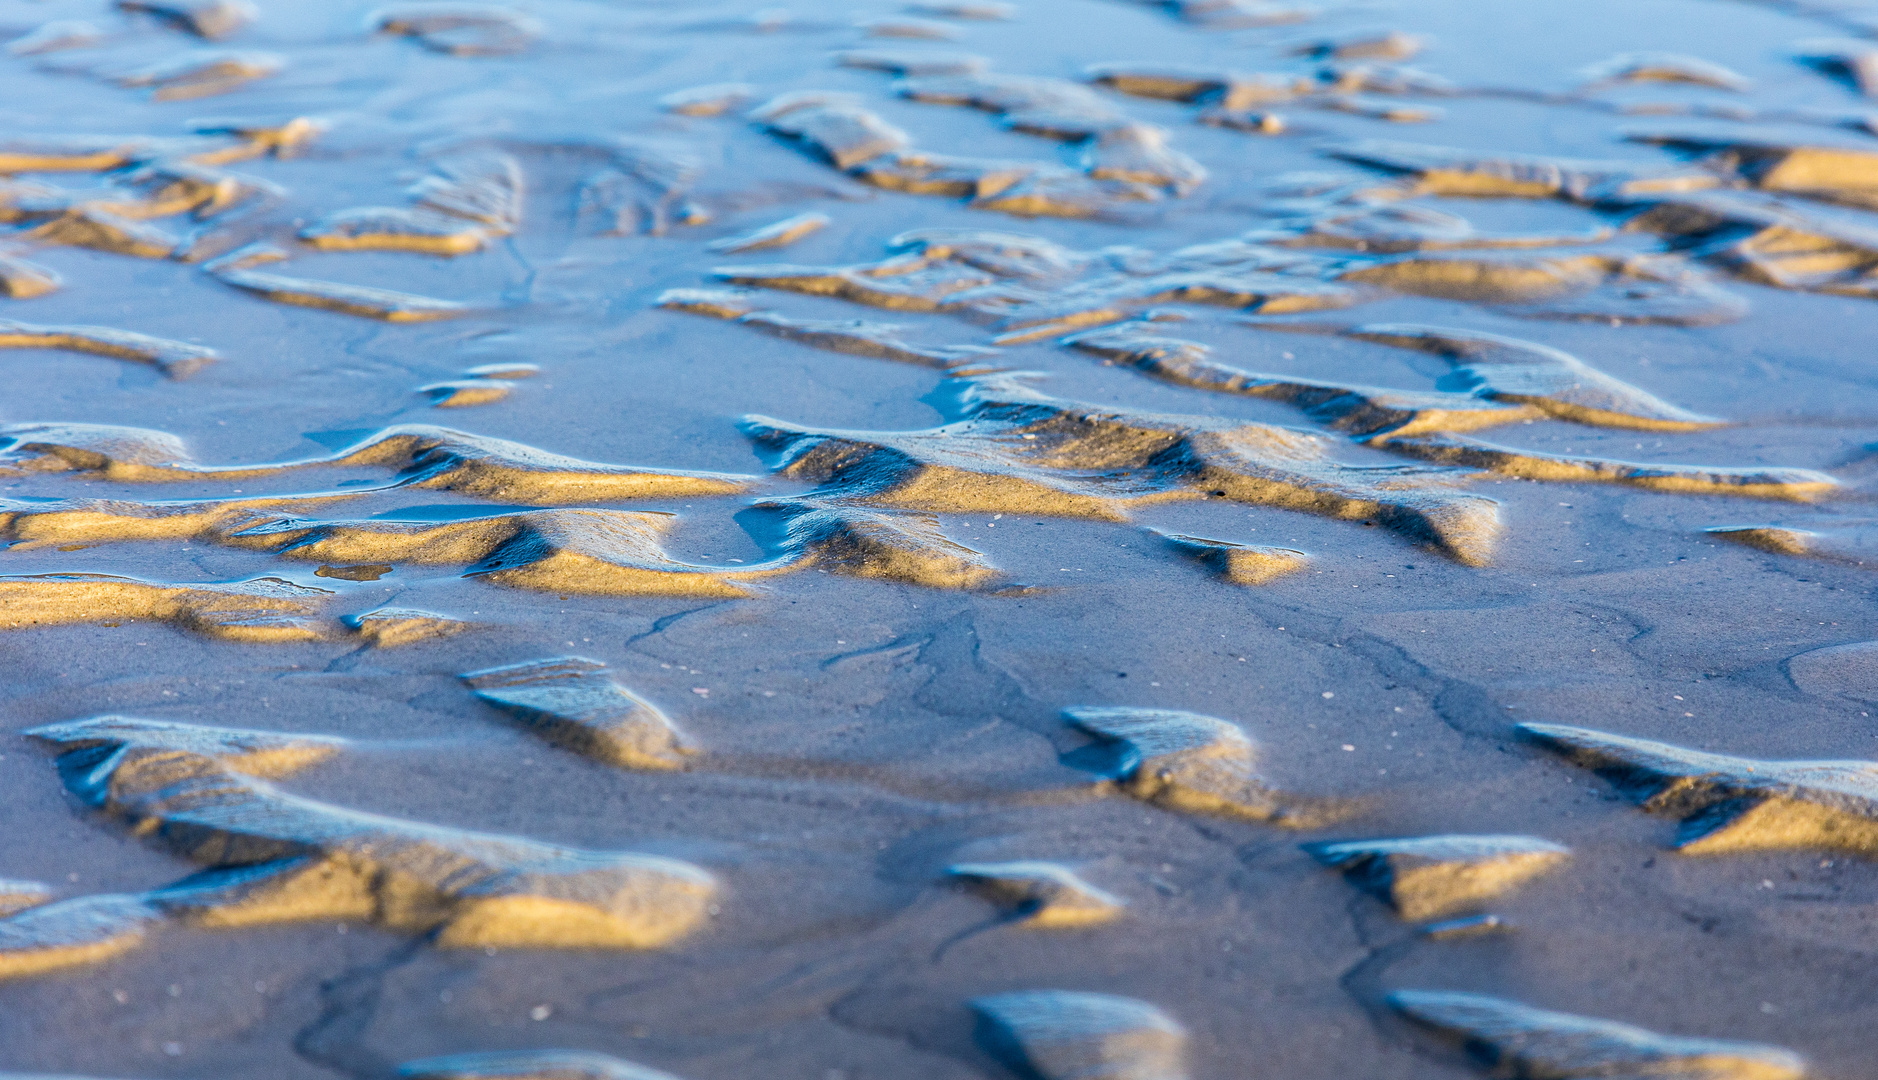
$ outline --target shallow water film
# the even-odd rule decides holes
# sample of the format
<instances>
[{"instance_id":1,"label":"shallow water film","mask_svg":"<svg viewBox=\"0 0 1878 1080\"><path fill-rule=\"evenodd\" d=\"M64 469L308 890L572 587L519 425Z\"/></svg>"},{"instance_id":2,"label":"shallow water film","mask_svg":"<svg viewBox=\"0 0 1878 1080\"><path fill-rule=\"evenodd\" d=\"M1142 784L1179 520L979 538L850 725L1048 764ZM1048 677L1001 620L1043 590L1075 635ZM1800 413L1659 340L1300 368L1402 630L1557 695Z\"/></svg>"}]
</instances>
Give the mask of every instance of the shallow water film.
<instances>
[{"instance_id":1,"label":"shallow water film","mask_svg":"<svg viewBox=\"0 0 1878 1080\"><path fill-rule=\"evenodd\" d=\"M786 8L700 0L291 3L267 0L0 0L0 648L6 681L0 783L0 1075L138 1080L1237 1080L1878 1079L1878 423L1869 358L1878 303L1878 7L1838 1L806 0Z\"/></svg>"}]
</instances>

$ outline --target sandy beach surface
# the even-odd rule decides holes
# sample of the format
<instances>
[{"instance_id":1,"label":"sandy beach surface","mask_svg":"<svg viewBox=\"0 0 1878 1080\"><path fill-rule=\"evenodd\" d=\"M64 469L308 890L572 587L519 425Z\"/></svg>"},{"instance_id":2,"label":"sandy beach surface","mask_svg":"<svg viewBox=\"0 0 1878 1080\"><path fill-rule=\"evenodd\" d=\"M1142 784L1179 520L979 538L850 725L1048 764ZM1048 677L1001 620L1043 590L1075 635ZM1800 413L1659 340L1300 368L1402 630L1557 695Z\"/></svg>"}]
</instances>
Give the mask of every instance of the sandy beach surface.
<instances>
[{"instance_id":1,"label":"sandy beach surface","mask_svg":"<svg viewBox=\"0 0 1878 1080\"><path fill-rule=\"evenodd\" d=\"M1831 2L1131 0L424 3L0 0L0 729L0 1074L142 1080L745 1080L1434 1080L1444 1078L1878 1079L1878 616L1878 423L1871 354L1878 263L1878 8Z\"/></svg>"}]
</instances>

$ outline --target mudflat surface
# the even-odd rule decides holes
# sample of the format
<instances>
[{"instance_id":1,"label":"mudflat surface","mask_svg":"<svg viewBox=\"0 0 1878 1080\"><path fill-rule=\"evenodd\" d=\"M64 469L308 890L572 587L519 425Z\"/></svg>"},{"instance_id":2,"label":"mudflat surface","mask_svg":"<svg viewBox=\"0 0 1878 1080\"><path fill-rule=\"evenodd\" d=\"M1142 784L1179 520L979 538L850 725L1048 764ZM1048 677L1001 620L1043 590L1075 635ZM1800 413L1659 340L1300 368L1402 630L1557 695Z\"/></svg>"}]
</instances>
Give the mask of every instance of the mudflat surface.
<instances>
[{"instance_id":1,"label":"mudflat surface","mask_svg":"<svg viewBox=\"0 0 1878 1080\"><path fill-rule=\"evenodd\" d=\"M585 1050L681 1077L1416 1080L1476 1074L1878 1078L1878 718L1872 340L1878 259L1878 7L1705 0L1553 3L837 3L215 4L0 0L0 371L0 649L7 685L0 783L0 1070L94 1077L381 1078L440 1054ZM409 1075L601 1075L591 1059L502 1059Z\"/></svg>"}]
</instances>

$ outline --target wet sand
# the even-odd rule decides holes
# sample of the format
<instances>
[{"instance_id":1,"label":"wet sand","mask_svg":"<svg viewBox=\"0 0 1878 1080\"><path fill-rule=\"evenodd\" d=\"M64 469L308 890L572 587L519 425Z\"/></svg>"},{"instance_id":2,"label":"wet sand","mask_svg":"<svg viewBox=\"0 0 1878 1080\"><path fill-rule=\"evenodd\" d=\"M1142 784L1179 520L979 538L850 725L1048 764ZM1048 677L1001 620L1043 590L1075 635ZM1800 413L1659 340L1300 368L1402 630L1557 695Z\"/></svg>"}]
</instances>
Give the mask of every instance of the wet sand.
<instances>
[{"instance_id":1,"label":"wet sand","mask_svg":"<svg viewBox=\"0 0 1878 1080\"><path fill-rule=\"evenodd\" d=\"M0 365L0 649L9 683L0 769L0 1073L118 1078L1070 1078L1877 1077L1878 619L1872 614L1878 427L1866 365L1878 275L1878 9L1809 3L1377 4L1091 0L790 6L636 3L334 5L0 0Z\"/></svg>"}]
</instances>

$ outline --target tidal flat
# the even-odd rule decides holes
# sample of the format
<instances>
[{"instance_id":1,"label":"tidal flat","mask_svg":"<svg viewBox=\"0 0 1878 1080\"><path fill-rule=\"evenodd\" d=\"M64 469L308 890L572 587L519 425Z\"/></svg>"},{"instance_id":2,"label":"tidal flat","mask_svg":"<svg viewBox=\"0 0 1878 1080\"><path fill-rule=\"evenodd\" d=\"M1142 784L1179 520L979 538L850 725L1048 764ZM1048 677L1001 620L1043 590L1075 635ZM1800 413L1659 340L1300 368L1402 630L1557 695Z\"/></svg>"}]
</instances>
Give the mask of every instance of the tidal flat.
<instances>
[{"instance_id":1,"label":"tidal flat","mask_svg":"<svg viewBox=\"0 0 1878 1080\"><path fill-rule=\"evenodd\" d=\"M930 0L519 0L295 4L280 0L0 0L0 863L0 1080L1575 1080L1878 1080L1878 376L1866 370L1878 317L1878 4L1851 0Z\"/></svg>"}]
</instances>

